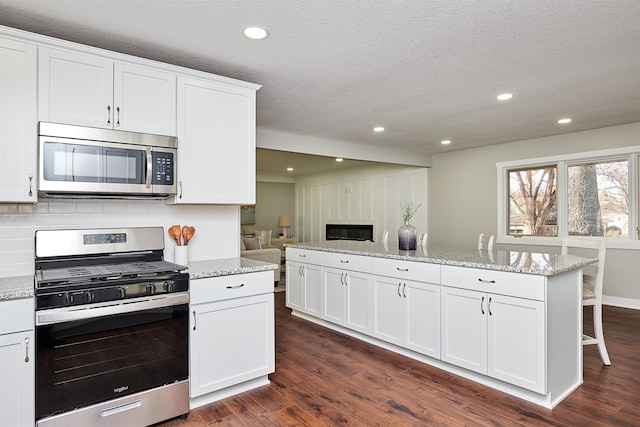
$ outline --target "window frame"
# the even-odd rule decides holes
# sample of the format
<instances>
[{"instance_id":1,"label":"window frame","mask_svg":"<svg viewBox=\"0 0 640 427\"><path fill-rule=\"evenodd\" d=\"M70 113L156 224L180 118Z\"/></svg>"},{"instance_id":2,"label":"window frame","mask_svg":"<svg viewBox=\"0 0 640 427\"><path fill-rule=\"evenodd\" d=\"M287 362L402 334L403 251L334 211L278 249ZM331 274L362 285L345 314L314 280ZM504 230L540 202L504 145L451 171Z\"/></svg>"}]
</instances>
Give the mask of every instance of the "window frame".
<instances>
[{"instance_id":1,"label":"window frame","mask_svg":"<svg viewBox=\"0 0 640 427\"><path fill-rule=\"evenodd\" d=\"M582 164L590 162L601 162L626 159L629 163L629 192L631 200L629 200L629 238L607 238L607 244L608 248L633 249L640 249L640 239L638 229L640 225L640 145L626 147L529 159L503 162L496 163L497 173L497 243L506 244L519 244L535 246L559 246L567 235L567 211L568 207L567 192L567 169L569 165ZM557 170L557 191L558 203L557 208L558 236L514 236L507 233L509 222L509 172L514 170L543 167L556 164ZM580 238L578 235L571 238Z\"/></svg>"}]
</instances>

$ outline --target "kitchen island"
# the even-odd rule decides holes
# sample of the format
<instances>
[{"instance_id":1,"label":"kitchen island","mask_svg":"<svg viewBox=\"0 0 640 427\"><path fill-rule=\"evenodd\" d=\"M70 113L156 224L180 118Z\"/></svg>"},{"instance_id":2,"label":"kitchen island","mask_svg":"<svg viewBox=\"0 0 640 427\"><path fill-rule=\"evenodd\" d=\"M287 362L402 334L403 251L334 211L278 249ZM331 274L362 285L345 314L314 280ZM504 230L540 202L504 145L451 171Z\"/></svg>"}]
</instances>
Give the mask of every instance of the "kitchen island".
<instances>
[{"instance_id":1,"label":"kitchen island","mask_svg":"<svg viewBox=\"0 0 640 427\"><path fill-rule=\"evenodd\" d=\"M581 269L597 260L566 255L509 251L492 252L434 247L419 248L414 251L402 251L390 244L350 241L326 241L287 245L287 305L294 315L410 357L548 408L553 408L582 383L582 348Z\"/></svg>"}]
</instances>

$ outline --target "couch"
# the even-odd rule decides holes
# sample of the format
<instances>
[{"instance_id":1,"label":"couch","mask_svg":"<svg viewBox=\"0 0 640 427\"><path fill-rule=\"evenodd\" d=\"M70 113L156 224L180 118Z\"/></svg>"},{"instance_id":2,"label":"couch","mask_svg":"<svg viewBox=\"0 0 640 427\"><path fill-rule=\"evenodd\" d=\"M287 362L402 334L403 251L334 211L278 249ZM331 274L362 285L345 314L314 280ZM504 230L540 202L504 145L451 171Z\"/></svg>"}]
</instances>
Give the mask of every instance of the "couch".
<instances>
[{"instance_id":1,"label":"couch","mask_svg":"<svg viewBox=\"0 0 640 427\"><path fill-rule=\"evenodd\" d=\"M281 272L282 250L271 244L271 238L266 236L270 233L263 233L260 240L260 231L266 232L267 231L264 227L250 226L242 226L240 257L250 259L276 264L278 267L274 272L274 285L277 286L280 278Z\"/></svg>"}]
</instances>

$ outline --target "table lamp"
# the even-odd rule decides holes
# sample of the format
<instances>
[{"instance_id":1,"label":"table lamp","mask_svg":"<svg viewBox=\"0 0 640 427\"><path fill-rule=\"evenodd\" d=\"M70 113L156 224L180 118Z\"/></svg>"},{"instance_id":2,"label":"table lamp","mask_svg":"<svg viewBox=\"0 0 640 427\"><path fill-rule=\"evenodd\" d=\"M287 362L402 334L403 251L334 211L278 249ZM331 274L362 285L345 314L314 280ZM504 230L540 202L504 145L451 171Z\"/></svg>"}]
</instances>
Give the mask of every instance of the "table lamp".
<instances>
[{"instance_id":1,"label":"table lamp","mask_svg":"<svg viewBox=\"0 0 640 427\"><path fill-rule=\"evenodd\" d=\"M285 215L280 215L278 221L278 227L283 229L282 230L283 238L287 238L287 227L291 227L291 221L289 217Z\"/></svg>"}]
</instances>

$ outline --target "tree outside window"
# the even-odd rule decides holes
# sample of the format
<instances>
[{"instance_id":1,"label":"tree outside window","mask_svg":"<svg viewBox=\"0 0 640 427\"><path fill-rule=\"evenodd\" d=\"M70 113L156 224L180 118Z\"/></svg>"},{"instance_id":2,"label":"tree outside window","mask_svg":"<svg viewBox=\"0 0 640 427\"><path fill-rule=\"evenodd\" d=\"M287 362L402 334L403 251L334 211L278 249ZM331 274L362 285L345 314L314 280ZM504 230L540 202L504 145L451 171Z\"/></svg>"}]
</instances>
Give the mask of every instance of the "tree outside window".
<instances>
[{"instance_id":1,"label":"tree outside window","mask_svg":"<svg viewBox=\"0 0 640 427\"><path fill-rule=\"evenodd\" d=\"M555 165L541 167L509 171L509 225L508 234L526 236L558 236L557 217L557 169Z\"/></svg>"},{"instance_id":2,"label":"tree outside window","mask_svg":"<svg viewBox=\"0 0 640 427\"><path fill-rule=\"evenodd\" d=\"M577 236L589 236L628 237L629 227L628 160L614 161L569 165L567 169L568 200L567 225L568 235Z\"/></svg>"}]
</instances>

